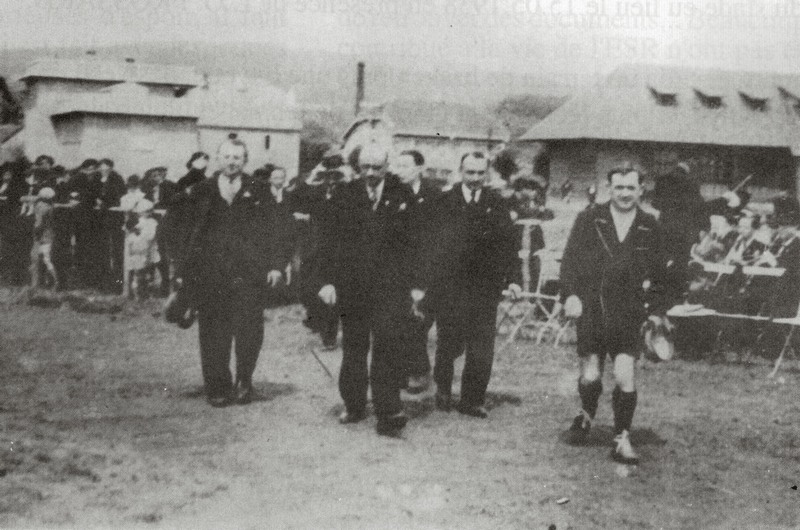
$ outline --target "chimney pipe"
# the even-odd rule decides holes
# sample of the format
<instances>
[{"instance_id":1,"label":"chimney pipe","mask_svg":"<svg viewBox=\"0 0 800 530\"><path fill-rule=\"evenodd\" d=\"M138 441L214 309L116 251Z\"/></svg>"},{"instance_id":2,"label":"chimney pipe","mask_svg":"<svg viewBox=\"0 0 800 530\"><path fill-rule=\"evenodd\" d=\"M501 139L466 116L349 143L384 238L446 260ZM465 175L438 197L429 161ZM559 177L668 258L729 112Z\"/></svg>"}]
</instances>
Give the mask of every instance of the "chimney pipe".
<instances>
[{"instance_id":1,"label":"chimney pipe","mask_svg":"<svg viewBox=\"0 0 800 530\"><path fill-rule=\"evenodd\" d=\"M357 69L356 97L355 102L355 115L357 116L360 112L362 103L364 99L364 78L365 62L358 62Z\"/></svg>"}]
</instances>

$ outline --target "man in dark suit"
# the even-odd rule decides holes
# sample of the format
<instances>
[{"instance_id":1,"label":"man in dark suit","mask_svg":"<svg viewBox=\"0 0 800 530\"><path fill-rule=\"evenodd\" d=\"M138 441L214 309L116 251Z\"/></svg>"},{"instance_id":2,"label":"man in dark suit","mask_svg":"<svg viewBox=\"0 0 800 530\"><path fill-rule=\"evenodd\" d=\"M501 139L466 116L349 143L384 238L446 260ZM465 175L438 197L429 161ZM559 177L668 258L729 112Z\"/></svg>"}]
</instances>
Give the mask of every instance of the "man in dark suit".
<instances>
[{"instance_id":1,"label":"man in dark suit","mask_svg":"<svg viewBox=\"0 0 800 530\"><path fill-rule=\"evenodd\" d=\"M434 182L422 177L425 167L425 159L418 150L407 150L400 153L395 162L395 168L398 176L402 182L411 188L414 196L408 207L410 232L415 241L415 247L420 248L426 244L426 239L432 232L432 224L436 209L435 205L442 193ZM409 393L415 394L420 393L427 389L430 383L431 365L427 350L428 334L433 322L431 314L414 322L407 336L408 342L406 347L408 358L408 383L406 389Z\"/></svg>"},{"instance_id":2,"label":"man in dark suit","mask_svg":"<svg viewBox=\"0 0 800 530\"><path fill-rule=\"evenodd\" d=\"M280 248L275 241L268 201L269 190L242 171L247 159L246 145L234 136L220 145L217 155L223 169L212 177L196 184L190 197L195 214L187 247L187 255L180 273L193 305L199 313L199 337L202 369L207 399L213 407L227 406L232 400L240 404L249 403L253 398L252 378L263 341L264 322L263 315L266 291L278 283L288 258L275 251ZM232 340L236 350L236 374L234 388L229 367Z\"/></svg>"},{"instance_id":3,"label":"man in dark suit","mask_svg":"<svg viewBox=\"0 0 800 530\"><path fill-rule=\"evenodd\" d=\"M109 211L109 208L119 206L121 197L127 192L124 180L114 169L114 162L108 158L98 161L98 176L100 184L100 195L96 207L101 218L101 232L96 235L102 242L102 248L98 249L99 254L95 269L101 280L101 286L105 291L122 292L123 279L124 239L122 228L124 220L124 213Z\"/></svg>"},{"instance_id":4,"label":"man in dark suit","mask_svg":"<svg viewBox=\"0 0 800 530\"><path fill-rule=\"evenodd\" d=\"M473 152L463 156L460 163L461 182L443 195L437 204L438 213L433 236L428 240L423 278L428 278L428 291L425 295L426 312L431 311L437 323L438 342L435 356L434 379L437 386L436 407L449 412L453 404L451 393L455 359L467 352L461 386L461 399L456 409L466 415L482 418L488 417L484 404L493 363L497 306L506 285L515 297L522 291L518 285L509 283L517 263L513 225L505 201L486 185L489 161L483 153Z\"/></svg>"},{"instance_id":5,"label":"man in dark suit","mask_svg":"<svg viewBox=\"0 0 800 530\"><path fill-rule=\"evenodd\" d=\"M402 184L396 176L388 174L388 150L375 143L369 143L360 151L358 164L362 178L345 185L336 201L337 211L333 243L320 250L320 274L325 284L319 292L320 298L329 305L337 303L342 323L342 341L343 357L339 380L339 389L346 409L340 417L340 423L358 422L366 417L367 392L371 385L378 434L391 436L399 434L407 421L400 398L400 390L405 378L404 337L411 318L411 289L417 283L412 266L417 260L408 230L408 208L412 198L410 189ZM369 370L367 361L370 347L372 337L372 359Z\"/></svg>"},{"instance_id":6,"label":"man in dark suit","mask_svg":"<svg viewBox=\"0 0 800 530\"><path fill-rule=\"evenodd\" d=\"M94 159L86 159L73 173L73 198L79 202L73 211L75 239L74 255L79 284L85 287L99 287L100 278L96 271L97 262L102 254L103 240L96 237L102 229L100 212L95 210L102 193L102 187L97 173L98 169L98 162Z\"/></svg>"},{"instance_id":7,"label":"man in dark suit","mask_svg":"<svg viewBox=\"0 0 800 530\"><path fill-rule=\"evenodd\" d=\"M344 161L338 150L330 150L324 157L318 170L312 171L306 180L298 183L293 194L296 212L301 219L307 219L308 225L299 244L300 270L300 298L306 310L306 318L304 324L313 331L319 333L324 349L335 350L340 318L336 307L323 303L317 295L323 285L320 273L321 257L328 255L329 251L328 247L336 242L335 221L337 214L337 202L347 183L347 178L343 171Z\"/></svg>"},{"instance_id":8,"label":"man in dark suit","mask_svg":"<svg viewBox=\"0 0 800 530\"><path fill-rule=\"evenodd\" d=\"M638 457L630 442L629 433L637 399L634 369L641 345L640 328L652 313L663 313L670 304L670 294L675 292L668 284L667 257L661 227L654 217L643 212L638 206L642 193L640 172L630 164L609 171L610 202L581 212L573 225L563 256L561 271L562 294L566 316L577 319L577 350L580 361L578 387L582 408L568 432L568 442L575 444L584 443L597 410L599 398L602 392L602 375L606 354L612 359L616 386L612 395L616 447L611 454L614 459L624 463L637 463Z\"/></svg>"}]
</instances>

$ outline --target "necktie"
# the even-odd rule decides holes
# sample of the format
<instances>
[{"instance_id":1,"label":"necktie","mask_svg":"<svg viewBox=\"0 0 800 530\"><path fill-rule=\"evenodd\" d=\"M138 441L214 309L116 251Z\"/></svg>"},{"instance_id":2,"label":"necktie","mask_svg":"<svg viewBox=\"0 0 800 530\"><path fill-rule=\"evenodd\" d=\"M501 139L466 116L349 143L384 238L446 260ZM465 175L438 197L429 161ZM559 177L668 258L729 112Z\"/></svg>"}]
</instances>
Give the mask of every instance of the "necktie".
<instances>
[{"instance_id":1,"label":"necktie","mask_svg":"<svg viewBox=\"0 0 800 530\"><path fill-rule=\"evenodd\" d=\"M370 201L371 201L372 209L374 212L377 208L378 204L378 195L376 187L368 187Z\"/></svg>"}]
</instances>

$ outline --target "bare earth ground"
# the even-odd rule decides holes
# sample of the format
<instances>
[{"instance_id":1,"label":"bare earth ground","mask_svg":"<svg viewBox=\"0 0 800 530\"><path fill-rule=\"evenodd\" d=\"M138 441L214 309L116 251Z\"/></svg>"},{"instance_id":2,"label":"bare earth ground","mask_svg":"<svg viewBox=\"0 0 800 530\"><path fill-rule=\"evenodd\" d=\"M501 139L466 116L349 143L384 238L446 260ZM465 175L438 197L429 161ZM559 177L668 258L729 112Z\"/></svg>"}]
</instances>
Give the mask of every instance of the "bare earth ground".
<instances>
[{"instance_id":1,"label":"bare earth ground","mask_svg":"<svg viewBox=\"0 0 800 530\"><path fill-rule=\"evenodd\" d=\"M591 447L569 447L557 439L577 410L573 347L538 347L523 341L498 356L490 388L490 418L479 420L433 410L431 395L405 400L412 419L401 440L376 436L374 418L345 428L335 421L340 408L337 388L309 353L318 344L301 325L302 313L298 306L268 310L266 340L256 374L256 385L263 398L250 405L215 410L206 404L201 390L196 328L184 332L153 316L157 302L131 307L112 317L7 303L0 305L0 527L329 528L576 528L800 528L800 467L800 368L792 360L773 381L766 378L770 366L677 361L642 366L639 403L633 436L644 459L638 467L619 466L610 461L611 416L608 392L604 395ZM330 369L337 374L340 351L319 353Z\"/></svg>"}]
</instances>

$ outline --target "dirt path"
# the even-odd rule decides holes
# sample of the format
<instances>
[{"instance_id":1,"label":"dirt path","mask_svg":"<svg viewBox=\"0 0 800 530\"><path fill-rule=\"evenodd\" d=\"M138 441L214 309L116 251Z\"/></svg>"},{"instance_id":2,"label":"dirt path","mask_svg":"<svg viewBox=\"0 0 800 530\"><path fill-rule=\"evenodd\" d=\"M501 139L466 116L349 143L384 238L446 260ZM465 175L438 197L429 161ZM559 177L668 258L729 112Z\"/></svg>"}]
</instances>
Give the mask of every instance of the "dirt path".
<instances>
[{"instance_id":1,"label":"dirt path","mask_svg":"<svg viewBox=\"0 0 800 530\"><path fill-rule=\"evenodd\" d=\"M639 467L620 467L609 461L610 406L605 396L591 447L572 448L557 439L576 409L573 353L570 348L538 348L527 342L498 356L492 382L489 421L435 411L429 394L405 403L413 418L402 439L387 439L374 434L374 419L345 428L334 421L340 405L336 387L306 349L315 343L302 326L297 307L268 311L267 338L255 379L263 399L248 406L211 409L201 394L195 329L184 333L151 316L157 305L130 310L116 317L3 305L0 327L0 527L326 528L717 528L793 528L800 522L800 457L800 369L792 362L776 381L765 379L768 367L679 362L644 367L634 435L644 461ZM336 374L340 352L319 354Z\"/></svg>"}]
</instances>

